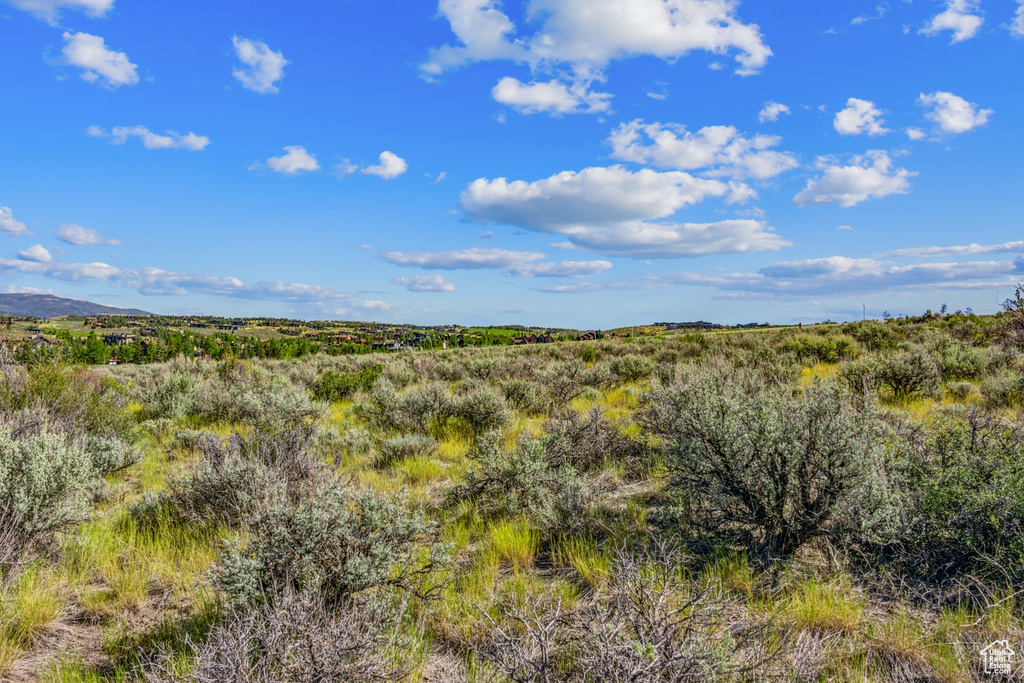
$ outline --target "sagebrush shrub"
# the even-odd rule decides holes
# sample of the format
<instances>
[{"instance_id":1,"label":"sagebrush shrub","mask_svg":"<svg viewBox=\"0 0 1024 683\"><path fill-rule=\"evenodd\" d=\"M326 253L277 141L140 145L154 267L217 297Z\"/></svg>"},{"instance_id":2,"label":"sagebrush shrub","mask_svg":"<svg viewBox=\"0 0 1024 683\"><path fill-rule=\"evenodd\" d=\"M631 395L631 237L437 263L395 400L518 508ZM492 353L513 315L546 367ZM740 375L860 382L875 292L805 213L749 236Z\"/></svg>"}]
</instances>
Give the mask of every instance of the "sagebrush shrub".
<instances>
[{"instance_id":1,"label":"sagebrush shrub","mask_svg":"<svg viewBox=\"0 0 1024 683\"><path fill-rule=\"evenodd\" d=\"M431 456L437 449L439 444L436 440L428 436L416 434L409 434L386 439L379 447L379 456L377 460L378 466L389 467L406 459L419 456Z\"/></svg>"},{"instance_id":2,"label":"sagebrush shrub","mask_svg":"<svg viewBox=\"0 0 1024 683\"><path fill-rule=\"evenodd\" d=\"M109 474L126 468L138 462L142 456L141 451L130 447L117 437L106 437L90 436L85 439L84 448L91 458L94 470L97 475Z\"/></svg>"},{"instance_id":3,"label":"sagebrush shrub","mask_svg":"<svg viewBox=\"0 0 1024 683\"><path fill-rule=\"evenodd\" d=\"M643 424L665 440L672 474L671 489L678 498L680 517L687 531L741 544L761 558L788 558L811 539L838 533L844 527L858 528L867 517L871 477L881 459L874 420L851 409L847 395L834 386L814 386L798 397L785 387L764 387L758 377L719 369L697 370L679 385L651 393L640 417Z\"/></svg>"},{"instance_id":4,"label":"sagebrush shrub","mask_svg":"<svg viewBox=\"0 0 1024 683\"><path fill-rule=\"evenodd\" d=\"M479 435L492 430L498 429L510 421L511 415L503 398L490 388L482 386L459 398L454 407L454 413L468 428L472 434Z\"/></svg>"},{"instance_id":5,"label":"sagebrush shrub","mask_svg":"<svg viewBox=\"0 0 1024 683\"><path fill-rule=\"evenodd\" d=\"M470 456L474 461L464 480L449 492L449 504L456 504L464 500L470 500L484 518L527 516L549 530L577 527L585 522L590 499L590 494L570 465L557 468L551 466L546 459L545 439L523 439L512 452L504 451L500 446L498 435L493 433L478 438Z\"/></svg>"},{"instance_id":6,"label":"sagebrush shrub","mask_svg":"<svg viewBox=\"0 0 1024 683\"><path fill-rule=\"evenodd\" d=\"M23 541L27 550L30 546L47 543L55 532L65 529L84 520L88 515L87 501L83 488L96 474L91 456L65 434L45 432L15 440L6 429L0 429L0 502L4 506L9 525Z\"/></svg>"},{"instance_id":7,"label":"sagebrush shrub","mask_svg":"<svg viewBox=\"0 0 1024 683\"><path fill-rule=\"evenodd\" d=\"M329 370L318 377L310 387L310 391L317 400L329 402L337 402L348 398L359 390L367 391L372 388L374 384L383 372L383 366L375 365L363 369L358 372L337 372Z\"/></svg>"},{"instance_id":8,"label":"sagebrush shrub","mask_svg":"<svg viewBox=\"0 0 1024 683\"><path fill-rule=\"evenodd\" d=\"M530 415L545 413L549 406L548 399L542 388L535 383L519 378L512 378L499 383L507 403L514 409Z\"/></svg>"},{"instance_id":9,"label":"sagebrush shrub","mask_svg":"<svg viewBox=\"0 0 1024 683\"><path fill-rule=\"evenodd\" d=\"M922 427L903 429L901 442L911 451L902 485L908 520L886 552L887 560L907 571L934 580L943 580L971 573L998 571L1010 573L1005 578L1024 579L1024 460L1024 429L974 409L945 412Z\"/></svg>"},{"instance_id":10,"label":"sagebrush shrub","mask_svg":"<svg viewBox=\"0 0 1024 683\"><path fill-rule=\"evenodd\" d=\"M548 434L545 440L545 457L548 463L557 468L568 463L579 472L586 472L598 469L608 463L621 464L629 475L636 476L652 465L652 449L645 442L625 434L620 427L610 422L599 409L594 408L582 415L572 412L549 420L544 427Z\"/></svg>"},{"instance_id":11,"label":"sagebrush shrub","mask_svg":"<svg viewBox=\"0 0 1024 683\"><path fill-rule=\"evenodd\" d=\"M394 650L395 643L400 641L399 618L385 610L353 602L326 608L323 602L307 594L286 593L280 600L263 603L253 608L235 608L200 642L186 641L187 649L194 660L194 666L182 668L179 653L163 650L148 658L144 668L145 679L151 683L296 683L329 682L370 683L405 680L409 667Z\"/></svg>"},{"instance_id":12,"label":"sagebrush shrub","mask_svg":"<svg viewBox=\"0 0 1024 683\"><path fill-rule=\"evenodd\" d=\"M654 371L654 365L648 358L634 354L623 355L610 360L610 371L620 380L624 382L632 382L650 377Z\"/></svg>"},{"instance_id":13,"label":"sagebrush shrub","mask_svg":"<svg viewBox=\"0 0 1024 683\"><path fill-rule=\"evenodd\" d=\"M168 483L170 505L186 519L195 522L218 522L237 524L277 505L296 500L316 489L325 477L324 466L311 452L316 430L312 426L304 425L286 431L270 432L258 428L245 438L236 434L224 441L210 435L196 440L200 455L185 475L171 479Z\"/></svg>"},{"instance_id":14,"label":"sagebrush shrub","mask_svg":"<svg viewBox=\"0 0 1024 683\"><path fill-rule=\"evenodd\" d=\"M355 594L369 588L385 586L402 589L423 596L431 594L437 586L432 582L446 562L447 548L434 539L434 526L423 515L408 508L404 496L393 497L369 491L354 492L339 485L330 485L313 496L303 498L294 507L277 506L261 514L252 522L247 543L229 548L214 574L215 584L236 604L253 604L269 591L273 595L288 589L305 594L318 594L331 605L343 604Z\"/></svg>"}]
</instances>

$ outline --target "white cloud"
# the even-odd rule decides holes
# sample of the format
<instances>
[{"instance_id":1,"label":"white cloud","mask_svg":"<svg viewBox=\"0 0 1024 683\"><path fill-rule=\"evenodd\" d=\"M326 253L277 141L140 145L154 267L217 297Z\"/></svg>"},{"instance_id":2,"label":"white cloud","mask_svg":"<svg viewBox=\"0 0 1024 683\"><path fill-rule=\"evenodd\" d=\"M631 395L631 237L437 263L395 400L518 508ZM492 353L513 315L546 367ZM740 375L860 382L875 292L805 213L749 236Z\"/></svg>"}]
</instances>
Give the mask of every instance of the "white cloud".
<instances>
[{"instance_id":1,"label":"white cloud","mask_svg":"<svg viewBox=\"0 0 1024 683\"><path fill-rule=\"evenodd\" d=\"M885 121L881 118L884 112L876 107L873 102L856 98L848 98L847 107L836 114L834 120L834 129L842 135L853 135L866 134L872 136L880 135L892 132L884 127Z\"/></svg>"},{"instance_id":2,"label":"white cloud","mask_svg":"<svg viewBox=\"0 0 1024 683\"><path fill-rule=\"evenodd\" d=\"M492 93L527 113L540 111L562 114L572 111L606 111L609 94L588 92L591 82L604 80L604 70L611 61L647 55L672 61L698 49L716 54L735 53L738 75L757 74L773 53L763 42L758 26L738 20L735 0L633 0L627 4L617 0L528 0L525 19L538 28L531 34L517 35L517 27L502 10L500 0L438 0L439 13L447 19L459 43L430 49L428 60L420 66L422 73L429 81L454 68L481 61L502 60L530 65L532 71L555 75L557 80L524 84L514 79L502 79Z\"/></svg>"},{"instance_id":3,"label":"white cloud","mask_svg":"<svg viewBox=\"0 0 1024 683\"><path fill-rule=\"evenodd\" d=\"M555 278L576 277L583 277L598 274L613 267L611 262L600 260L592 261L572 261L524 264L510 269L509 274L516 277L551 277Z\"/></svg>"},{"instance_id":4,"label":"white cloud","mask_svg":"<svg viewBox=\"0 0 1024 683\"><path fill-rule=\"evenodd\" d=\"M726 292L740 292L753 297L842 295L854 292L902 292L916 288L938 289L949 288L959 290L1012 284L1024 269L1024 260L956 263L912 264L908 265L872 259L835 256L823 258L775 263L756 272L743 272L712 274L685 272L662 275L642 275L629 280L580 284L538 289L554 293L571 293L690 286L708 287Z\"/></svg>"},{"instance_id":5,"label":"white cloud","mask_svg":"<svg viewBox=\"0 0 1024 683\"><path fill-rule=\"evenodd\" d=\"M982 245L974 243L968 245L945 247L922 247L902 249L887 252L890 256L919 258L953 256L974 255L1002 253L1013 253L1024 254L1024 241L1013 241L992 245Z\"/></svg>"},{"instance_id":6,"label":"white cloud","mask_svg":"<svg viewBox=\"0 0 1024 683\"><path fill-rule=\"evenodd\" d=\"M1014 18L1010 25L1007 27L1013 36L1024 37L1024 0L1018 0L1019 4Z\"/></svg>"},{"instance_id":7,"label":"white cloud","mask_svg":"<svg viewBox=\"0 0 1024 683\"><path fill-rule=\"evenodd\" d=\"M184 135L168 130L165 135L156 134L143 126L122 126L114 127L109 133L102 127L93 125L87 129L87 133L90 137L101 138L110 138L111 144L123 145L129 137L138 137L146 149L183 149L191 151L200 151L210 144L210 139L205 136L200 136L190 132Z\"/></svg>"},{"instance_id":8,"label":"white cloud","mask_svg":"<svg viewBox=\"0 0 1024 683\"><path fill-rule=\"evenodd\" d=\"M455 292L455 285L439 274L432 274L430 275L405 277L397 277L392 280L393 283L406 287L409 291L416 292Z\"/></svg>"},{"instance_id":9,"label":"white cloud","mask_svg":"<svg viewBox=\"0 0 1024 683\"><path fill-rule=\"evenodd\" d=\"M647 169L633 173L620 166L588 168L578 172L567 171L535 182L477 179L461 193L460 205L469 220L480 223L504 223L540 232L564 235L576 246L610 254L654 258L669 258L775 249L790 244L774 234L763 222L751 220L730 220L707 224L658 222L681 209L711 197L730 197L737 188L717 180L697 178L685 172L659 172Z\"/></svg>"},{"instance_id":10,"label":"white cloud","mask_svg":"<svg viewBox=\"0 0 1024 683\"><path fill-rule=\"evenodd\" d=\"M759 114L759 122L764 123L769 121L776 122L781 114L791 114L790 109L787 105L771 101L767 101L764 107Z\"/></svg>"},{"instance_id":11,"label":"white cloud","mask_svg":"<svg viewBox=\"0 0 1024 683\"><path fill-rule=\"evenodd\" d=\"M993 113L992 109L978 109L977 105L951 93L938 91L930 94L921 94L917 101L918 105L932 110L925 114L925 118L935 123L942 132L956 134L965 132L985 124Z\"/></svg>"},{"instance_id":12,"label":"white cloud","mask_svg":"<svg viewBox=\"0 0 1024 683\"><path fill-rule=\"evenodd\" d=\"M492 90L492 96L497 102L511 106L521 113L528 114L545 112L555 114L605 112L610 108L609 100L612 94L589 91L590 81L579 81L568 85L555 80L544 82L534 81L527 85L512 77L504 77Z\"/></svg>"},{"instance_id":13,"label":"white cloud","mask_svg":"<svg viewBox=\"0 0 1024 683\"><path fill-rule=\"evenodd\" d=\"M64 32L63 36L65 43L63 54L67 64L83 69L82 78L90 83L100 83L111 88L138 83L137 65L131 63L124 52L117 52L107 48L102 37L80 32L76 33Z\"/></svg>"},{"instance_id":14,"label":"white cloud","mask_svg":"<svg viewBox=\"0 0 1024 683\"><path fill-rule=\"evenodd\" d=\"M23 222L16 220L13 216L12 210L8 207L0 206L0 231L12 235L23 235L32 234Z\"/></svg>"},{"instance_id":15,"label":"white cloud","mask_svg":"<svg viewBox=\"0 0 1024 683\"><path fill-rule=\"evenodd\" d=\"M935 35L945 30L953 31L952 43L957 43L974 37L978 32L984 21L983 17L979 13L979 3L975 0L946 0L946 10L936 16L925 26L920 29L919 33L927 35Z\"/></svg>"},{"instance_id":16,"label":"white cloud","mask_svg":"<svg viewBox=\"0 0 1024 683\"><path fill-rule=\"evenodd\" d=\"M67 281L104 281L131 289L145 295L171 295L180 296L199 293L226 297L257 300L272 300L315 305L322 307L335 306L340 302L355 308L381 310L389 310L393 307L385 302L355 300L351 295L328 287L276 281L265 281L249 284L237 278L176 272L148 266L140 269L119 268L102 262L86 263L66 263L0 259L0 271L16 272L38 275L52 279Z\"/></svg>"},{"instance_id":17,"label":"white cloud","mask_svg":"<svg viewBox=\"0 0 1024 683\"><path fill-rule=\"evenodd\" d=\"M747 139L733 126L707 126L694 133L688 131L684 125L655 123L645 124L640 119L619 125L610 135L607 142L612 148L612 157L621 160L679 170L708 169L707 175L763 179L774 177L799 165L794 155L770 149L782 143L778 136L757 135ZM645 144L641 136L646 136L651 144Z\"/></svg>"},{"instance_id":18,"label":"white cloud","mask_svg":"<svg viewBox=\"0 0 1024 683\"><path fill-rule=\"evenodd\" d=\"M888 8L884 5L878 5L876 8L876 15L860 15L856 17L851 21L851 25L860 25L876 19L882 18L886 13Z\"/></svg>"},{"instance_id":19,"label":"white cloud","mask_svg":"<svg viewBox=\"0 0 1024 683\"><path fill-rule=\"evenodd\" d=\"M310 172L319 171L321 167L315 156L311 154L302 146L284 146L285 154L279 157L271 157L263 164L257 163L250 165L249 170L256 170L267 168L273 171L293 176L305 171Z\"/></svg>"},{"instance_id":20,"label":"white cloud","mask_svg":"<svg viewBox=\"0 0 1024 683\"><path fill-rule=\"evenodd\" d=\"M805 187L792 201L798 206L832 203L848 208L869 199L876 199L895 194L906 194L910 190L909 178L917 174L902 168L893 169L888 153L884 151L873 150L853 157L850 165L842 166L833 158L825 157L819 158L817 166L823 172L820 176L809 181Z\"/></svg>"},{"instance_id":21,"label":"white cloud","mask_svg":"<svg viewBox=\"0 0 1024 683\"><path fill-rule=\"evenodd\" d=\"M96 231L74 224L62 224L56 234L57 239L66 243L78 246L102 245L119 246L122 244L119 240L113 239L108 239Z\"/></svg>"},{"instance_id":22,"label":"white cloud","mask_svg":"<svg viewBox=\"0 0 1024 683\"><path fill-rule=\"evenodd\" d=\"M914 127L910 127L905 130L905 132L910 140L915 141L923 139L926 137L926 133L922 129Z\"/></svg>"},{"instance_id":23,"label":"white cloud","mask_svg":"<svg viewBox=\"0 0 1024 683\"><path fill-rule=\"evenodd\" d=\"M36 244L23 251L18 251L18 257L23 260L41 263L49 263L53 261L53 258L49 251L40 244Z\"/></svg>"},{"instance_id":24,"label":"white cloud","mask_svg":"<svg viewBox=\"0 0 1024 683\"><path fill-rule=\"evenodd\" d=\"M406 172L408 168L408 164L405 160L389 151L382 151L379 156L379 165L365 167L361 171L363 174L376 175L386 180L394 178Z\"/></svg>"},{"instance_id":25,"label":"white cloud","mask_svg":"<svg viewBox=\"0 0 1024 683\"><path fill-rule=\"evenodd\" d=\"M545 258L544 253L510 250L495 248L470 248L462 250L453 250L434 253L426 252L389 252L382 255L384 259L396 265L445 270L480 269L508 269Z\"/></svg>"},{"instance_id":26,"label":"white cloud","mask_svg":"<svg viewBox=\"0 0 1024 683\"><path fill-rule=\"evenodd\" d=\"M243 66L234 70L232 74L245 88L260 94L275 94L280 91L276 84L284 75L284 67L289 64L281 52L276 52L270 49L265 42L233 36L232 41L237 57Z\"/></svg>"},{"instance_id":27,"label":"white cloud","mask_svg":"<svg viewBox=\"0 0 1024 683\"><path fill-rule=\"evenodd\" d=\"M86 15L96 18L103 17L114 5L114 0L6 0L15 8L29 12L38 18L56 26L62 9L83 11Z\"/></svg>"},{"instance_id":28,"label":"white cloud","mask_svg":"<svg viewBox=\"0 0 1024 683\"><path fill-rule=\"evenodd\" d=\"M647 55L667 59L679 58L694 50L704 50L717 55L735 49L738 73L747 74L759 71L772 53L764 43L757 25L742 23L735 15L736 3L731 0L638 0L625 4L617 0L529 0L525 18L540 24L534 35L510 39L516 27L493 0L440 0L439 11L448 19L462 46L446 46L432 50L428 62L421 67L428 75L437 75L448 69L476 61L498 59L601 68L616 59Z\"/></svg>"}]
</instances>

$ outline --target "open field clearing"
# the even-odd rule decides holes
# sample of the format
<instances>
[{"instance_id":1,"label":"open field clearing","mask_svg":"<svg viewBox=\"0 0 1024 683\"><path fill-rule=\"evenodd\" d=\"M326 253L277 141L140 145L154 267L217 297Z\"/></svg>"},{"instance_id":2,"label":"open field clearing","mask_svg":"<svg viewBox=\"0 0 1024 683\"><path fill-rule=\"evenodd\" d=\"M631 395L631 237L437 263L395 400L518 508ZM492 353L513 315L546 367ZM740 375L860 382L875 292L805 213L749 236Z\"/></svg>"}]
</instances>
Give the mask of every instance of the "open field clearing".
<instances>
[{"instance_id":1,"label":"open field clearing","mask_svg":"<svg viewBox=\"0 0 1024 683\"><path fill-rule=\"evenodd\" d=\"M0 421L0 679L20 682L383 681L963 681L988 680L981 651L997 640L1024 654L1024 310L993 317L959 316L788 329L347 356L312 355L296 361L174 359L164 363L95 368L4 360Z\"/></svg>"}]
</instances>

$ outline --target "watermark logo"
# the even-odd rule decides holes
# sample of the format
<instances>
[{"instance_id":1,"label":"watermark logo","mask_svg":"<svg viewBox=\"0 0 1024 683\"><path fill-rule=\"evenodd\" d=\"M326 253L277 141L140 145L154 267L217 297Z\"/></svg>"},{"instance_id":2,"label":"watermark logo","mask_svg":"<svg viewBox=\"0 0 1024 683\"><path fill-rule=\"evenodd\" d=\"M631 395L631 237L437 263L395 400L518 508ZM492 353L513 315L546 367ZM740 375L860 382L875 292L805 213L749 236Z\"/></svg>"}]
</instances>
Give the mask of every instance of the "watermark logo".
<instances>
[{"instance_id":1,"label":"watermark logo","mask_svg":"<svg viewBox=\"0 0 1024 683\"><path fill-rule=\"evenodd\" d=\"M999 640L991 643L986 647L980 651L985 675L997 675L1008 676L1012 673L1013 665L1016 654L1010 645L1009 640Z\"/></svg>"}]
</instances>

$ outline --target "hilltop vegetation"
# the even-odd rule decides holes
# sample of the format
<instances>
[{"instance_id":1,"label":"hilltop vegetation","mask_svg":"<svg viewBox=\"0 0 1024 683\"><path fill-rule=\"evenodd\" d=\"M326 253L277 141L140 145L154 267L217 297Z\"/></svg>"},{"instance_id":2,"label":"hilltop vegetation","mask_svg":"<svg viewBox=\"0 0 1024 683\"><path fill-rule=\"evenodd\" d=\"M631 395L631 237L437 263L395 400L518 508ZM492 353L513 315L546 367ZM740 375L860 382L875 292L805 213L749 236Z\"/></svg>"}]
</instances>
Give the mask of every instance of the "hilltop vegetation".
<instances>
[{"instance_id":1,"label":"hilltop vegetation","mask_svg":"<svg viewBox=\"0 0 1024 683\"><path fill-rule=\"evenodd\" d=\"M293 360L198 359L188 347L168 361L89 369L38 356L0 361L0 679L67 683L85 681L585 681L784 680L983 681L979 650L1003 638L1024 652L1024 378L1024 303L997 316L947 315L798 329L673 334L582 342L343 355L315 353Z\"/></svg>"}]
</instances>

